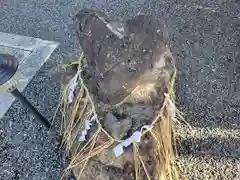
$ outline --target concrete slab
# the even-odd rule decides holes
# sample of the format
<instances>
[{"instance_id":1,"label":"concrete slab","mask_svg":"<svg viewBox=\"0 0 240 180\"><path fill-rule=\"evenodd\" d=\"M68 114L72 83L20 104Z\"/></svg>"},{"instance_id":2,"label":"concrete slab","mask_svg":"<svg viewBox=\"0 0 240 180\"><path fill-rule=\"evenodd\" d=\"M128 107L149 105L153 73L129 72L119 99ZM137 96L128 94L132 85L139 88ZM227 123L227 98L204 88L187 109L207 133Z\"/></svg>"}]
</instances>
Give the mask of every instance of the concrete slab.
<instances>
[{"instance_id":1,"label":"concrete slab","mask_svg":"<svg viewBox=\"0 0 240 180\"><path fill-rule=\"evenodd\" d=\"M5 92L6 88L11 83L16 83L16 87L21 91L25 90L24 89L36 73L47 60L55 49L57 48L58 44L57 42L49 41L44 40L37 38L22 36L14 34L9 34L0 32L0 53L5 53L10 54L14 56L18 59L19 63L18 69L16 73L10 81L2 86L0 86L0 118L2 117L11 105L15 99L11 95Z\"/></svg>"}]
</instances>

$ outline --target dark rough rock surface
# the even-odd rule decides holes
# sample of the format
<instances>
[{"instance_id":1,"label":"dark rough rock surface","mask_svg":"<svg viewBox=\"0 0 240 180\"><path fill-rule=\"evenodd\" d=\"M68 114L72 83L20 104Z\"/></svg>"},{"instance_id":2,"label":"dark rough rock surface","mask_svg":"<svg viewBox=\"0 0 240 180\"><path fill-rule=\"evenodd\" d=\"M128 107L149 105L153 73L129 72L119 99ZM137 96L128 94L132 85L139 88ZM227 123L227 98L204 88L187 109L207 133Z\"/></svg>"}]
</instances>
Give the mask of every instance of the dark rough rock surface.
<instances>
[{"instance_id":1,"label":"dark rough rock surface","mask_svg":"<svg viewBox=\"0 0 240 180\"><path fill-rule=\"evenodd\" d=\"M81 46L86 58L86 62L84 64L84 70L88 76L85 78L91 93L101 101L106 104L114 105L120 102L126 97L138 86L147 86L151 83L157 86L156 88L158 92L165 92L165 89L173 73L174 63L168 48L167 34L165 31L164 25L155 17L150 15L138 15L123 21L110 20L104 13L87 9L83 9L75 17L76 25L79 39Z\"/></svg>"}]
</instances>

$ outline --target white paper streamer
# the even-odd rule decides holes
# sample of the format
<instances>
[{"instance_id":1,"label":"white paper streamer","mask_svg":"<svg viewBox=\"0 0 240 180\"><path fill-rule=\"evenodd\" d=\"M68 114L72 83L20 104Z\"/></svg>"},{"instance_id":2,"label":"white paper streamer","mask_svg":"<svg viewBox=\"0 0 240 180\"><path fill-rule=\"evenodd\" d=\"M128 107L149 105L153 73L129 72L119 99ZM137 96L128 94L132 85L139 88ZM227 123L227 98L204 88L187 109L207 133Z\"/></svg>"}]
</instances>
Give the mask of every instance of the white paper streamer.
<instances>
[{"instance_id":1,"label":"white paper streamer","mask_svg":"<svg viewBox=\"0 0 240 180\"><path fill-rule=\"evenodd\" d=\"M117 145L113 150L116 157L118 157L124 153L123 146L123 144L121 143Z\"/></svg>"},{"instance_id":2,"label":"white paper streamer","mask_svg":"<svg viewBox=\"0 0 240 180\"><path fill-rule=\"evenodd\" d=\"M177 121L176 118L176 108L175 104L171 101L169 94L165 94L167 93L164 94L168 101L169 105L169 110L173 121Z\"/></svg>"},{"instance_id":3,"label":"white paper streamer","mask_svg":"<svg viewBox=\"0 0 240 180\"><path fill-rule=\"evenodd\" d=\"M86 141L86 136L89 129L90 131L91 125L92 127L92 122L95 122L97 119L97 115L95 115L89 120L90 119L86 119L84 122L84 130L81 131L81 135L78 140L79 141L81 142Z\"/></svg>"},{"instance_id":4,"label":"white paper streamer","mask_svg":"<svg viewBox=\"0 0 240 180\"><path fill-rule=\"evenodd\" d=\"M141 138L142 134L143 131L146 130L151 130L152 128L152 126L148 125L146 125L142 127L140 131L135 131L130 137L126 139L115 147L113 150L116 157L118 157L124 153L123 147L127 147L131 145L134 142L140 143Z\"/></svg>"},{"instance_id":5,"label":"white paper streamer","mask_svg":"<svg viewBox=\"0 0 240 180\"><path fill-rule=\"evenodd\" d=\"M79 77L81 73L81 68L79 64L78 69L78 70L74 77L71 79L71 83L69 89L68 100L68 104L70 104L74 101L74 97L75 97L74 93L77 87L79 79Z\"/></svg>"}]
</instances>

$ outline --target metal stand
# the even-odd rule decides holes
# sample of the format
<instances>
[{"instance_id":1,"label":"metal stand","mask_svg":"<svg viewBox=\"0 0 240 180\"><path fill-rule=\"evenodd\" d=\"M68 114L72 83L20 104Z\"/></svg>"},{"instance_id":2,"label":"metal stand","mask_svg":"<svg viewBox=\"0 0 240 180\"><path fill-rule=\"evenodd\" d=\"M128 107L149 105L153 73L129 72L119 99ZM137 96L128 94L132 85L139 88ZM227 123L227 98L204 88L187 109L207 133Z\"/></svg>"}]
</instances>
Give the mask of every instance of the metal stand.
<instances>
[{"instance_id":1,"label":"metal stand","mask_svg":"<svg viewBox=\"0 0 240 180\"><path fill-rule=\"evenodd\" d=\"M50 129L51 127L50 123L35 109L32 105L18 90L19 89L15 89L11 91L11 94L17 99L26 107L30 110L30 112L34 115L37 120L41 122L41 123L47 127L47 129Z\"/></svg>"}]
</instances>

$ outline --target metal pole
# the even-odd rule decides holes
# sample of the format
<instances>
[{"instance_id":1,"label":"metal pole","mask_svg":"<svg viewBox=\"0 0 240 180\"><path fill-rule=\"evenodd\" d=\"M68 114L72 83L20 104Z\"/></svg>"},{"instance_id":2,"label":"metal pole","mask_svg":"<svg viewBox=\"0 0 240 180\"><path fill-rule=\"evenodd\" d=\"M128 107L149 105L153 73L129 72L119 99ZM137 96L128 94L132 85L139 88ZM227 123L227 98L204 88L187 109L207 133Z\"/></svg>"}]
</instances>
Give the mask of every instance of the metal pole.
<instances>
[{"instance_id":1,"label":"metal pole","mask_svg":"<svg viewBox=\"0 0 240 180\"><path fill-rule=\"evenodd\" d=\"M17 99L26 107L30 110L30 112L34 115L37 120L41 122L41 123L47 127L47 129L50 129L51 127L50 123L35 109L32 105L18 90L19 89L15 89L11 91L11 94Z\"/></svg>"}]
</instances>

